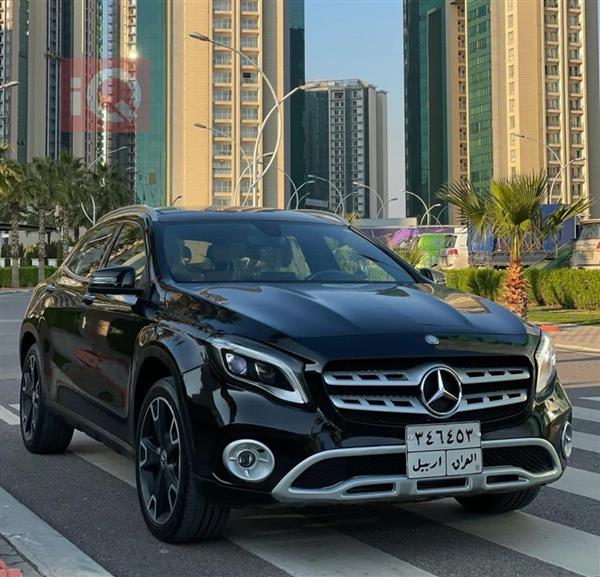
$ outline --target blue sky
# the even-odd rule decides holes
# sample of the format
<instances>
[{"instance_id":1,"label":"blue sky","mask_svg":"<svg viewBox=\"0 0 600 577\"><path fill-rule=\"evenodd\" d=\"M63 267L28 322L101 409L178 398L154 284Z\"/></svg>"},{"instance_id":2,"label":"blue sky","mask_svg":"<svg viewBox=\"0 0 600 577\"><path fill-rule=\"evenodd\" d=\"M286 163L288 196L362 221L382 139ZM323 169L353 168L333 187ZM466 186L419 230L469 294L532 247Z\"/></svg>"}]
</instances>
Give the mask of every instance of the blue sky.
<instances>
[{"instance_id":1,"label":"blue sky","mask_svg":"<svg viewBox=\"0 0 600 577\"><path fill-rule=\"evenodd\" d=\"M398 196L404 186L403 86L403 45L402 0L305 0L306 52L306 80L360 78L388 91L389 137L389 177L390 197ZM390 204L390 212L398 217L402 211L398 202Z\"/></svg>"}]
</instances>

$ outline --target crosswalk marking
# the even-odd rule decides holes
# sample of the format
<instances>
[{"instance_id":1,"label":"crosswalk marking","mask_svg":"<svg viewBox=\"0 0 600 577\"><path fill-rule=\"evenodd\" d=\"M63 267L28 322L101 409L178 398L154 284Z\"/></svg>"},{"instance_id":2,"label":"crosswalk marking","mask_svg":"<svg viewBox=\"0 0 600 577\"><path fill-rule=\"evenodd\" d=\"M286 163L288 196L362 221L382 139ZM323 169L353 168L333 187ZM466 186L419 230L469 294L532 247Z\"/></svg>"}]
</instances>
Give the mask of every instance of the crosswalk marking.
<instances>
[{"instance_id":1,"label":"crosswalk marking","mask_svg":"<svg viewBox=\"0 0 600 577\"><path fill-rule=\"evenodd\" d=\"M242 548L280 568L293 577L361 577L372 574L373 568L377 568L377 577L435 577L431 574L391 555L323 526L311 525L310 532L297 528L306 518L299 515L290 522L290 517L275 517L268 520L268 537L260 534L257 521L243 518L234 519L224 536ZM110 450L82 433L76 432L69 451L134 487L135 483L134 467L130 460Z\"/></svg>"},{"instance_id":2,"label":"crosswalk marking","mask_svg":"<svg viewBox=\"0 0 600 577\"><path fill-rule=\"evenodd\" d=\"M600 402L600 397L580 397L584 400L588 400L591 401Z\"/></svg>"},{"instance_id":3,"label":"crosswalk marking","mask_svg":"<svg viewBox=\"0 0 600 577\"><path fill-rule=\"evenodd\" d=\"M596 422L600 422L600 410L580 407L575 406L573 409L573 416L578 419L581 419Z\"/></svg>"},{"instance_id":4,"label":"crosswalk marking","mask_svg":"<svg viewBox=\"0 0 600 577\"><path fill-rule=\"evenodd\" d=\"M448 500L436 502L402 505L401 508L443 524L497 544L523 554L587 577L597 577L600 573L600 562L597 555L600 550L600 537L525 513L519 512L484 517L463 511L460 506Z\"/></svg>"},{"instance_id":5,"label":"crosswalk marking","mask_svg":"<svg viewBox=\"0 0 600 577\"><path fill-rule=\"evenodd\" d=\"M12 403L8 405L19 413L20 408L20 404L18 403Z\"/></svg>"},{"instance_id":6,"label":"crosswalk marking","mask_svg":"<svg viewBox=\"0 0 600 577\"><path fill-rule=\"evenodd\" d=\"M19 416L4 407L0 404L0 419L9 425L19 425L20 421Z\"/></svg>"},{"instance_id":7,"label":"crosswalk marking","mask_svg":"<svg viewBox=\"0 0 600 577\"><path fill-rule=\"evenodd\" d=\"M573 434L573 441L575 449L580 449L600 453L600 436L582 432L574 431Z\"/></svg>"},{"instance_id":8,"label":"crosswalk marking","mask_svg":"<svg viewBox=\"0 0 600 577\"><path fill-rule=\"evenodd\" d=\"M572 467L567 467L562 477L550 486L564 491L593 499L600 502L600 474L579 469Z\"/></svg>"}]
</instances>

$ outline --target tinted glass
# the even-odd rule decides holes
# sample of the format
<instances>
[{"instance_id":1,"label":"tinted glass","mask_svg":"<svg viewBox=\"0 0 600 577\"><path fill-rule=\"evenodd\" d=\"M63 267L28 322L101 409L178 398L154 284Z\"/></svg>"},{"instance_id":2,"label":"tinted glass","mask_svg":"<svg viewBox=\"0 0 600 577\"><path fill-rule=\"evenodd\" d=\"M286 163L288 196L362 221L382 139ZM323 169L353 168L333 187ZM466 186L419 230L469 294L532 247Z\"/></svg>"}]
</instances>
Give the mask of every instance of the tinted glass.
<instances>
[{"instance_id":1,"label":"tinted glass","mask_svg":"<svg viewBox=\"0 0 600 577\"><path fill-rule=\"evenodd\" d=\"M145 277L147 266L147 258L144 237L142 229L138 225L131 223L125 223L119 233L116 241L112 249L105 267L110 267L125 266L134 268L138 285L145 281Z\"/></svg>"},{"instance_id":2,"label":"tinted glass","mask_svg":"<svg viewBox=\"0 0 600 577\"><path fill-rule=\"evenodd\" d=\"M73 255L68 265L69 269L79 276L88 277L98 268L107 249L112 236L115 229L115 225L107 225L91 233L89 237L84 243L79 251Z\"/></svg>"},{"instance_id":3,"label":"tinted glass","mask_svg":"<svg viewBox=\"0 0 600 577\"><path fill-rule=\"evenodd\" d=\"M380 249L359 235L342 226L323 224L305 224L265 221L246 221L242 222L202 222L190 224L173 223L164 225L162 236L163 255L173 278L178 282L384 282L407 283L415 281L404 268Z\"/></svg>"},{"instance_id":4,"label":"tinted glass","mask_svg":"<svg viewBox=\"0 0 600 577\"><path fill-rule=\"evenodd\" d=\"M583 225L579 236L578 240L593 240L600 239L600 223L598 224L587 224Z\"/></svg>"}]
</instances>

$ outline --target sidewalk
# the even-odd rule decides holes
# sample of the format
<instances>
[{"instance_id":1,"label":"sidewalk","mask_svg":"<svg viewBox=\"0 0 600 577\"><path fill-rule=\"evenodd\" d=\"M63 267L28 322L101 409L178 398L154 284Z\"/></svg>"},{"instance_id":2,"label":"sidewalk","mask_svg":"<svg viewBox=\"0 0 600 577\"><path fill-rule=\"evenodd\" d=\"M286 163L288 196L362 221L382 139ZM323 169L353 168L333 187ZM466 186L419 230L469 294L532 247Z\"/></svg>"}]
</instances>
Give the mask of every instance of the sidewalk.
<instances>
[{"instance_id":1,"label":"sidewalk","mask_svg":"<svg viewBox=\"0 0 600 577\"><path fill-rule=\"evenodd\" d=\"M3 575L3 569L9 577L42 577L29 562L20 557L16 550L0 535L0 576Z\"/></svg>"},{"instance_id":2,"label":"sidewalk","mask_svg":"<svg viewBox=\"0 0 600 577\"><path fill-rule=\"evenodd\" d=\"M560 330L555 332L550 332L546 333L553 339L554 344L561 348L600 353L600 326L560 325Z\"/></svg>"}]
</instances>

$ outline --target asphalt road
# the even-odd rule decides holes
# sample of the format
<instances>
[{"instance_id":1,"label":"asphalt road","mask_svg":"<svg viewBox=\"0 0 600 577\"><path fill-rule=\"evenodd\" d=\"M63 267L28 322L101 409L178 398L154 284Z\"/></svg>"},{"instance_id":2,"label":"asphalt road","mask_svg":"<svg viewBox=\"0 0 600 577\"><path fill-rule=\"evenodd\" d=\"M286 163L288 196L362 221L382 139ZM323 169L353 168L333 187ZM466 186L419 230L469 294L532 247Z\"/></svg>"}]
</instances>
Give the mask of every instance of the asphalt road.
<instances>
[{"instance_id":1,"label":"asphalt road","mask_svg":"<svg viewBox=\"0 0 600 577\"><path fill-rule=\"evenodd\" d=\"M567 474L557 484L544 488L538 500L524 511L490 518L467 514L451 500L411 505L346 506L341 508L295 509L272 508L234 513L225 538L205 544L174 546L158 542L146 531L138 507L131 463L81 434L77 434L67 454L58 456L34 456L22 447L18 424L18 382L17 341L20 322L29 294L0 294L0 486L115 577L201 577L265 577L291 575L295 577L479 577L524 576L533 577L600 576L600 355L573 352L559 353L559 372L576 409L574 423L576 447ZM0 500L0 533L2 525Z\"/></svg>"}]
</instances>

